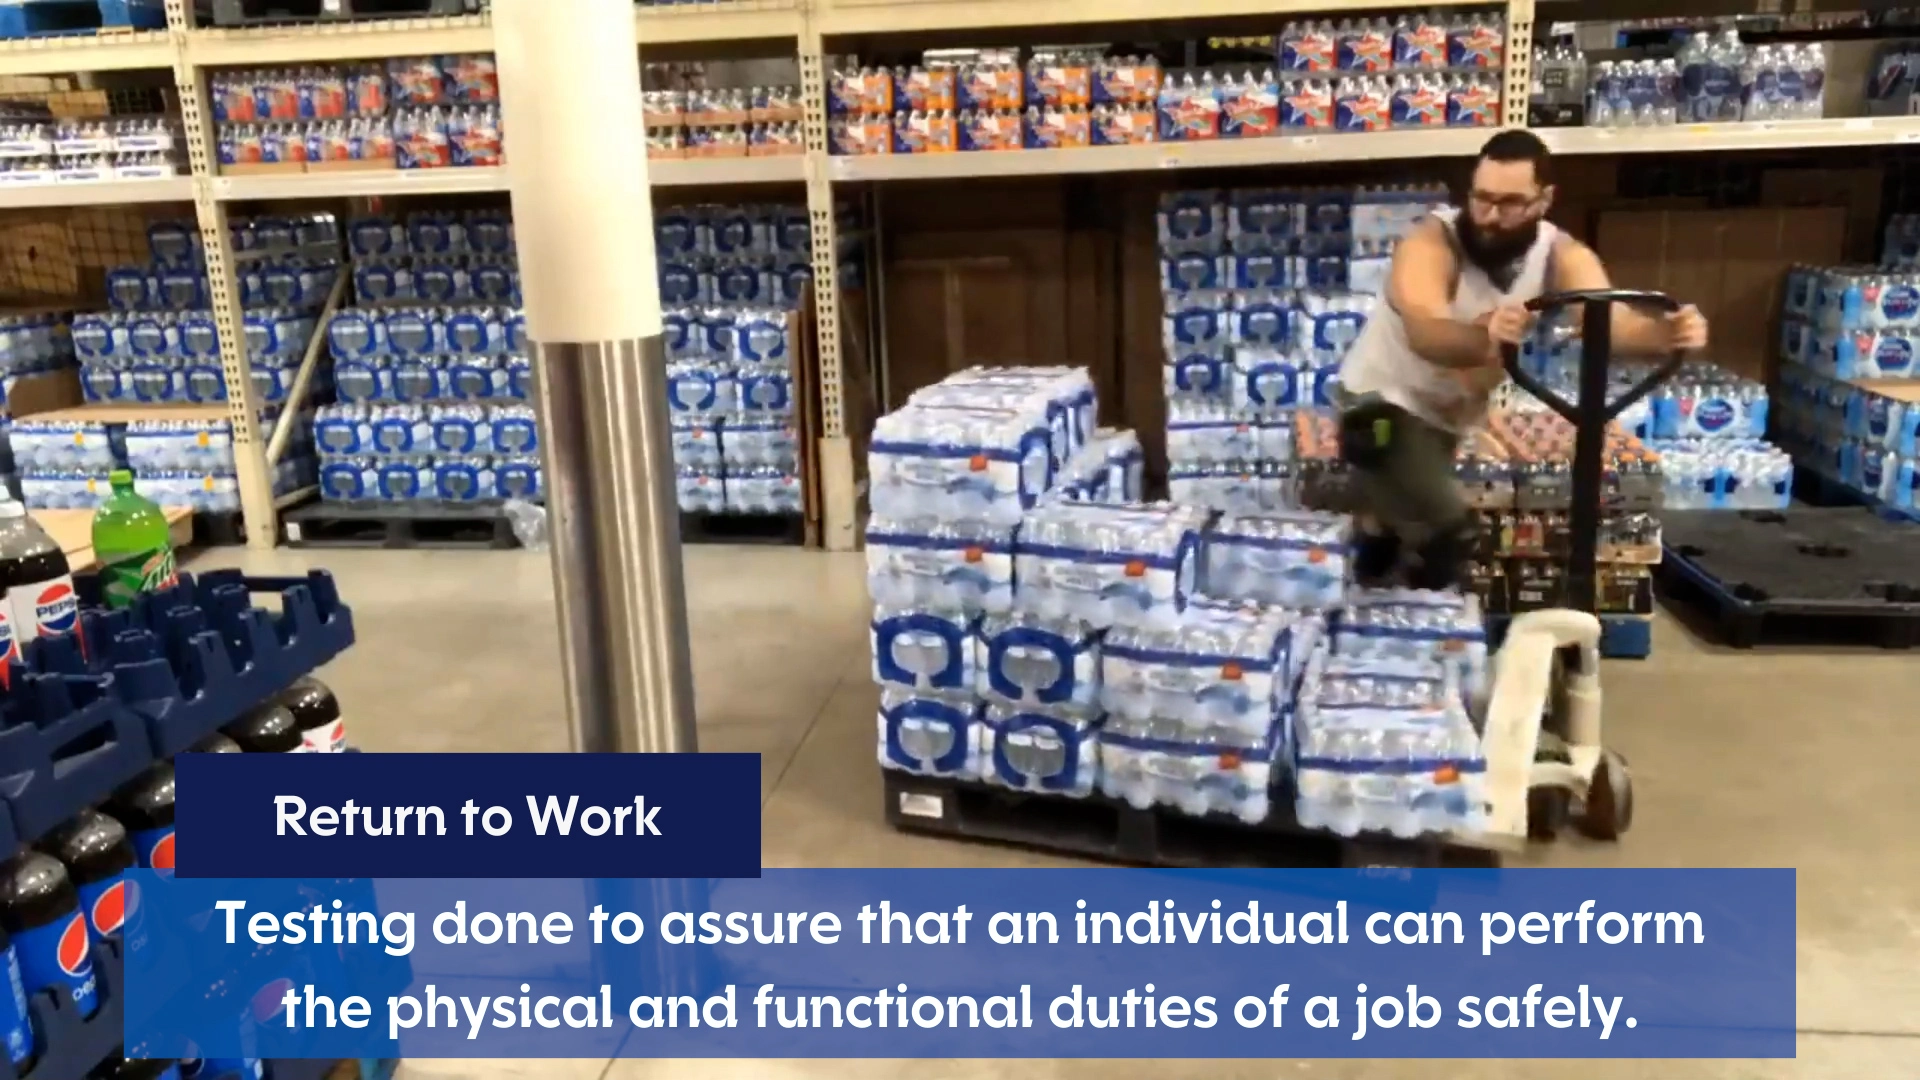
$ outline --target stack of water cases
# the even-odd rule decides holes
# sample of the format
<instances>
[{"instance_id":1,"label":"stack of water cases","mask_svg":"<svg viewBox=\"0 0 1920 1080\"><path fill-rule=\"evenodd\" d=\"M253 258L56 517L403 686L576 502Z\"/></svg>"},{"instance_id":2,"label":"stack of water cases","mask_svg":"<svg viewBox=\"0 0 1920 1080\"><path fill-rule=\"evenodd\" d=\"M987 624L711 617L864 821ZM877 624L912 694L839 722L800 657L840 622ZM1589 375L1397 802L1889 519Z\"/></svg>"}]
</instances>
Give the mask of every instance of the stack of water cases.
<instances>
[{"instance_id":1,"label":"stack of water cases","mask_svg":"<svg viewBox=\"0 0 1920 1080\"><path fill-rule=\"evenodd\" d=\"M542 498L538 429L530 403L531 377L510 220L504 212L474 211L460 214L423 211L400 221L383 217L356 219L348 227L356 305L336 313L327 330L338 402L319 410L314 423L322 499L357 504L443 505Z\"/></svg>"},{"instance_id":2,"label":"stack of water cases","mask_svg":"<svg viewBox=\"0 0 1920 1080\"><path fill-rule=\"evenodd\" d=\"M140 403L208 403L225 401L228 394L197 227L192 222L162 221L148 226L149 265L108 270L105 285L109 311L76 315L72 324L72 345L82 366L82 390L89 402ZM242 220L232 224L247 352L259 402L274 406L284 401L339 273L339 229L330 213Z\"/></svg>"},{"instance_id":3,"label":"stack of water cases","mask_svg":"<svg viewBox=\"0 0 1920 1080\"><path fill-rule=\"evenodd\" d=\"M0 317L0 405L7 404L20 380L73 367L75 363L71 334L71 314L58 312L39 313ZM9 411L0 411L0 489L19 497L19 485L8 437L11 425Z\"/></svg>"},{"instance_id":4,"label":"stack of water cases","mask_svg":"<svg viewBox=\"0 0 1920 1080\"><path fill-rule=\"evenodd\" d=\"M1920 506L1920 361L1920 272L1920 217L1898 214L1889 225L1882 268L1794 268L1787 276L1781 333L1780 409L1775 432L1802 467L1873 500L1906 510Z\"/></svg>"},{"instance_id":5,"label":"stack of water cases","mask_svg":"<svg viewBox=\"0 0 1920 1080\"><path fill-rule=\"evenodd\" d=\"M31 509L93 509L110 494L109 473L124 468L135 472L135 490L160 505L189 507L200 513L231 513L240 509L231 426L227 420L140 420L110 423L97 421L28 419L12 423L8 436L23 501ZM306 442L297 442L273 469L272 487L277 497L315 484L317 463ZM300 424L295 437L311 423L311 412L291 416L269 407L262 412L261 438L269 438L279 422Z\"/></svg>"},{"instance_id":6,"label":"stack of water cases","mask_svg":"<svg viewBox=\"0 0 1920 1080\"><path fill-rule=\"evenodd\" d=\"M1424 186L1302 191L1268 189L1177 192L1164 197L1157 217L1162 272L1170 496L1176 501L1224 511L1251 512L1293 505L1291 415L1297 407L1332 407L1340 362L1364 325L1399 238L1446 195L1443 189Z\"/></svg>"},{"instance_id":7,"label":"stack of water cases","mask_svg":"<svg viewBox=\"0 0 1920 1080\"><path fill-rule=\"evenodd\" d=\"M1220 515L1204 507L1139 501L1137 442L1129 433L1092 428L1093 398L1084 373L1051 368L969 369L919 393L876 425L869 466L874 514L867 537L875 677L881 688L876 744L882 767L1068 798L1104 797L1134 806L1262 824L1293 821L1342 833L1385 832L1406 836L1473 829L1482 811L1474 779L1485 769L1467 703L1484 681L1485 647L1479 604L1470 598L1419 593L1355 593L1349 586L1351 521L1344 515L1287 508ZM1308 705L1314 720L1305 743L1295 725Z\"/></svg>"},{"instance_id":8,"label":"stack of water cases","mask_svg":"<svg viewBox=\"0 0 1920 1080\"><path fill-rule=\"evenodd\" d=\"M669 402L680 509L690 514L795 515L803 509L794 398L794 317L809 281L809 227L804 208L784 206L699 206L663 211L656 216L656 252L659 259Z\"/></svg>"},{"instance_id":9,"label":"stack of water cases","mask_svg":"<svg viewBox=\"0 0 1920 1080\"><path fill-rule=\"evenodd\" d=\"M1826 45L1819 43L1745 44L1735 28L1716 33L1696 32L1684 39L1670 56L1589 62L1579 50L1565 43L1535 52L1534 115L1545 115L1557 124L1579 119L1592 126L1621 128L1706 123L1821 119L1825 112ZM1577 113L1571 108L1576 102L1584 107Z\"/></svg>"}]
</instances>

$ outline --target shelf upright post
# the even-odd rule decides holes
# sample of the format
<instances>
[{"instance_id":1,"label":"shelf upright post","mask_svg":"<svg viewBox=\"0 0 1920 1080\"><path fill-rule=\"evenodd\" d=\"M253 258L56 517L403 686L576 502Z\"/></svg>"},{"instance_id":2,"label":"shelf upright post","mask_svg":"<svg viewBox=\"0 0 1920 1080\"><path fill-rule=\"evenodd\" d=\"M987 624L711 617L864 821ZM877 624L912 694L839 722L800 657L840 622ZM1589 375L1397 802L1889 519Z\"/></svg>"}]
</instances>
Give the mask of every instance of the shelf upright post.
<instances>
[{"instance_id":1,"label":"shelf upright post","mask_svg":"<svg viewBox=\"0 0 1920 1080\"><path fill-rule=\"evenodd\" d=\"M188 36L195 16L189 0L165 0L168 30L173 42L173 65L192 177L196 216L205 256L209 299L219 340L242 514L249 548L270 549L278 544L277 512L266 454L267 442L259 428L260 415L247 354L243 312L225 205L215 198L213 187L217 160L205 71L195 68L188 51Z\"/></svg>"},{"instance_id":2,"label":"shelf upright post","mask_svg":"<svg viewBox=\"0 0 1920 1080\"><path fill-rule=\"evenodd\" d=\"M806 7L799 44L807 204L810 223L811 265L816 318L822 427L817 449L821 472L823 543L828 550L849 551L858 549L857 496L852 448L845 420L838 229L829 150L826 107L825 56L812 5Z\"/></svg>"},{"instance_id":3,"label":"shelf upright post","mask_svg":"<svg viewBox=\"0 0 1920 1080\"><path fill-rule=\"evenodd\" d=\"M1504 86L1501 123L1503 127L1525 127L1529 125L1529 111L1535 6L1534 0L1507 0L1504 69Z\"/></svg>"}]
</instances>

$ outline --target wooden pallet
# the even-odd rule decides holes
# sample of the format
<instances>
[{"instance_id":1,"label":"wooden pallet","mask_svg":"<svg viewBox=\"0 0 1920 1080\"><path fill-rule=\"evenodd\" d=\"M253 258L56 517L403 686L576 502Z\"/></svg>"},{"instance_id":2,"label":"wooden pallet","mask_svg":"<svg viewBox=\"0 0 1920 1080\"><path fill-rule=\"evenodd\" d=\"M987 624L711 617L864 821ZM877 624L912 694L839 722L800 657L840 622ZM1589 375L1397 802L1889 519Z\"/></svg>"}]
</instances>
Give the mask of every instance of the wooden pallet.
<instances>
[{"instance_id":1,"label":"wooden pallet","mask_svg":"<svg viewBox=\"0 0 1920 1080\"><path fill-rule=\"evenodd\" d=\"M297 548L498 550L516 548L520 545L503 510L498 505L406 503L389 505L357 506L323 501L289 511L281 519L286 545Z\"/></svg>"}]
</instances>

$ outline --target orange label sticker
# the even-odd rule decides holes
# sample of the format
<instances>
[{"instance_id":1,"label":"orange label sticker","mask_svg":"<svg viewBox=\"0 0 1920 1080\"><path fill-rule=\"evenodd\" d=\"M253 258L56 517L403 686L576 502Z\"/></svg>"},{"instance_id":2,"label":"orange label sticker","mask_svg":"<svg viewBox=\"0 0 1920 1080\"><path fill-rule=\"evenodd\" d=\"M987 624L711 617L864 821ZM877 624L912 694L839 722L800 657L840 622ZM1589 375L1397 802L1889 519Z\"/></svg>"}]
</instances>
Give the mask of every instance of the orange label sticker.
<instances>
[{"instance_id":1,"label":"orange label sticker","mask_svg":"<svg viewBox=\"0 0 1920 1080\"><path fill-rule=\"evenodd\" d=\"M1309 563L1317 565L1326 561L1328 557L1328 553L1322 548L1317 547L1309 549L1307 557Z\"/></svg>"},{"instance_id":2,"label":"orange label sticker","mask_svg":"<svg viewBox=\"0 0 1920 1080\"><path fill-rule=\"evenodd\" d=\"M1457 767L1450 765L1443 765L1433 773L1433 779L1439 784L1451 784L1459 781L1460 775Z\"/></svg>"},{"instance_id":3,"label":"orange label sticker","mask_svg":"<svg viewBox=\"0 0 1920 1080\"><path fill-rule=\"evenodd\" d=\"M988 460L986 456L981 454L975 454L969 460L969 470L973 472L979 472L986 471L988 464Z\"/></svg>"},{"instance_id":4,"label":"orange label sticker","mask_svg":"<svg viewBox=\"0 0 1920 1080\"><path fill-rule=\"evenodd\" d=\"M1464 651L1466 646L1464 641L1457 638L1450 638L1442 641L1442 650L1446 652L1453 653Z\"/></svg>"},{"instance_id":5,"label":"orange label sticker","mask_svg":"<svg viewBox=\"0 0 1920 1080\"><path fill-rule=\"evenodd\" d=\"M1223 769L1238 769L1242 763L1241 757L1238 753L1226 752L1219 755L1218 760L1219 766Z\"/></svg>"},{"instance_id":6,"label":"orange label sticker","mask_svg":"<svg viewBox=\"0 0 1920 1080\"><path fill-rule=\"evenodd\" d=\"M1243 670L1237 662L1228 661L1221 669L1221 678L1226 681L1240 681L1243 677Z\"/></svg>"},{"instance_id":7,"label":"orange label sticker","mask_svg":"<svg viewBox=\"0 0 1920 1080\"><path fill-rule=\"evenodd\" d=\"M964 562L971 564L982 562L984 556L984 552L982 548L975 546L969 546L964 551Z\"/></svg>"},{"instance_id":8,"label":"orange label sticker","mask_svg":"<svg viewBox=\"0 0 1920 1080\"><path fill-rule=\"evenodd\" d=\"M1147 568L1144 562L1139 560L1132 560L1125 565L1124 572L1125 576L1129 578L1138 578L1144 576Z\"/></svg>"}]
</instances>

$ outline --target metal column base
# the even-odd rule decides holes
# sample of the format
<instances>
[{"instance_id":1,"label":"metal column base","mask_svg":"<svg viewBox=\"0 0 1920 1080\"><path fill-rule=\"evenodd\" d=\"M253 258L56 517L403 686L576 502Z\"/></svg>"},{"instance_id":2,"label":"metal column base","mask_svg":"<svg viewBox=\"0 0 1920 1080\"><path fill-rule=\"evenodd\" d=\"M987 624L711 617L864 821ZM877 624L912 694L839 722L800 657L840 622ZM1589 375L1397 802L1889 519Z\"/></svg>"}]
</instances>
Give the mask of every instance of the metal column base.
<instances>
[{"instance_id":1,"label":"metal column base","mask_svg":"<svg viewBox=\"0 0 1920 1080\"><path fill-rule=\"evenodd\" d=\"M586 343L536 342L532 352L547 474L547 498L564 682L575 752L691 752L697 749L683 572L666 397L663 341L658 337Z\"/></svg>"}]
</instances>

